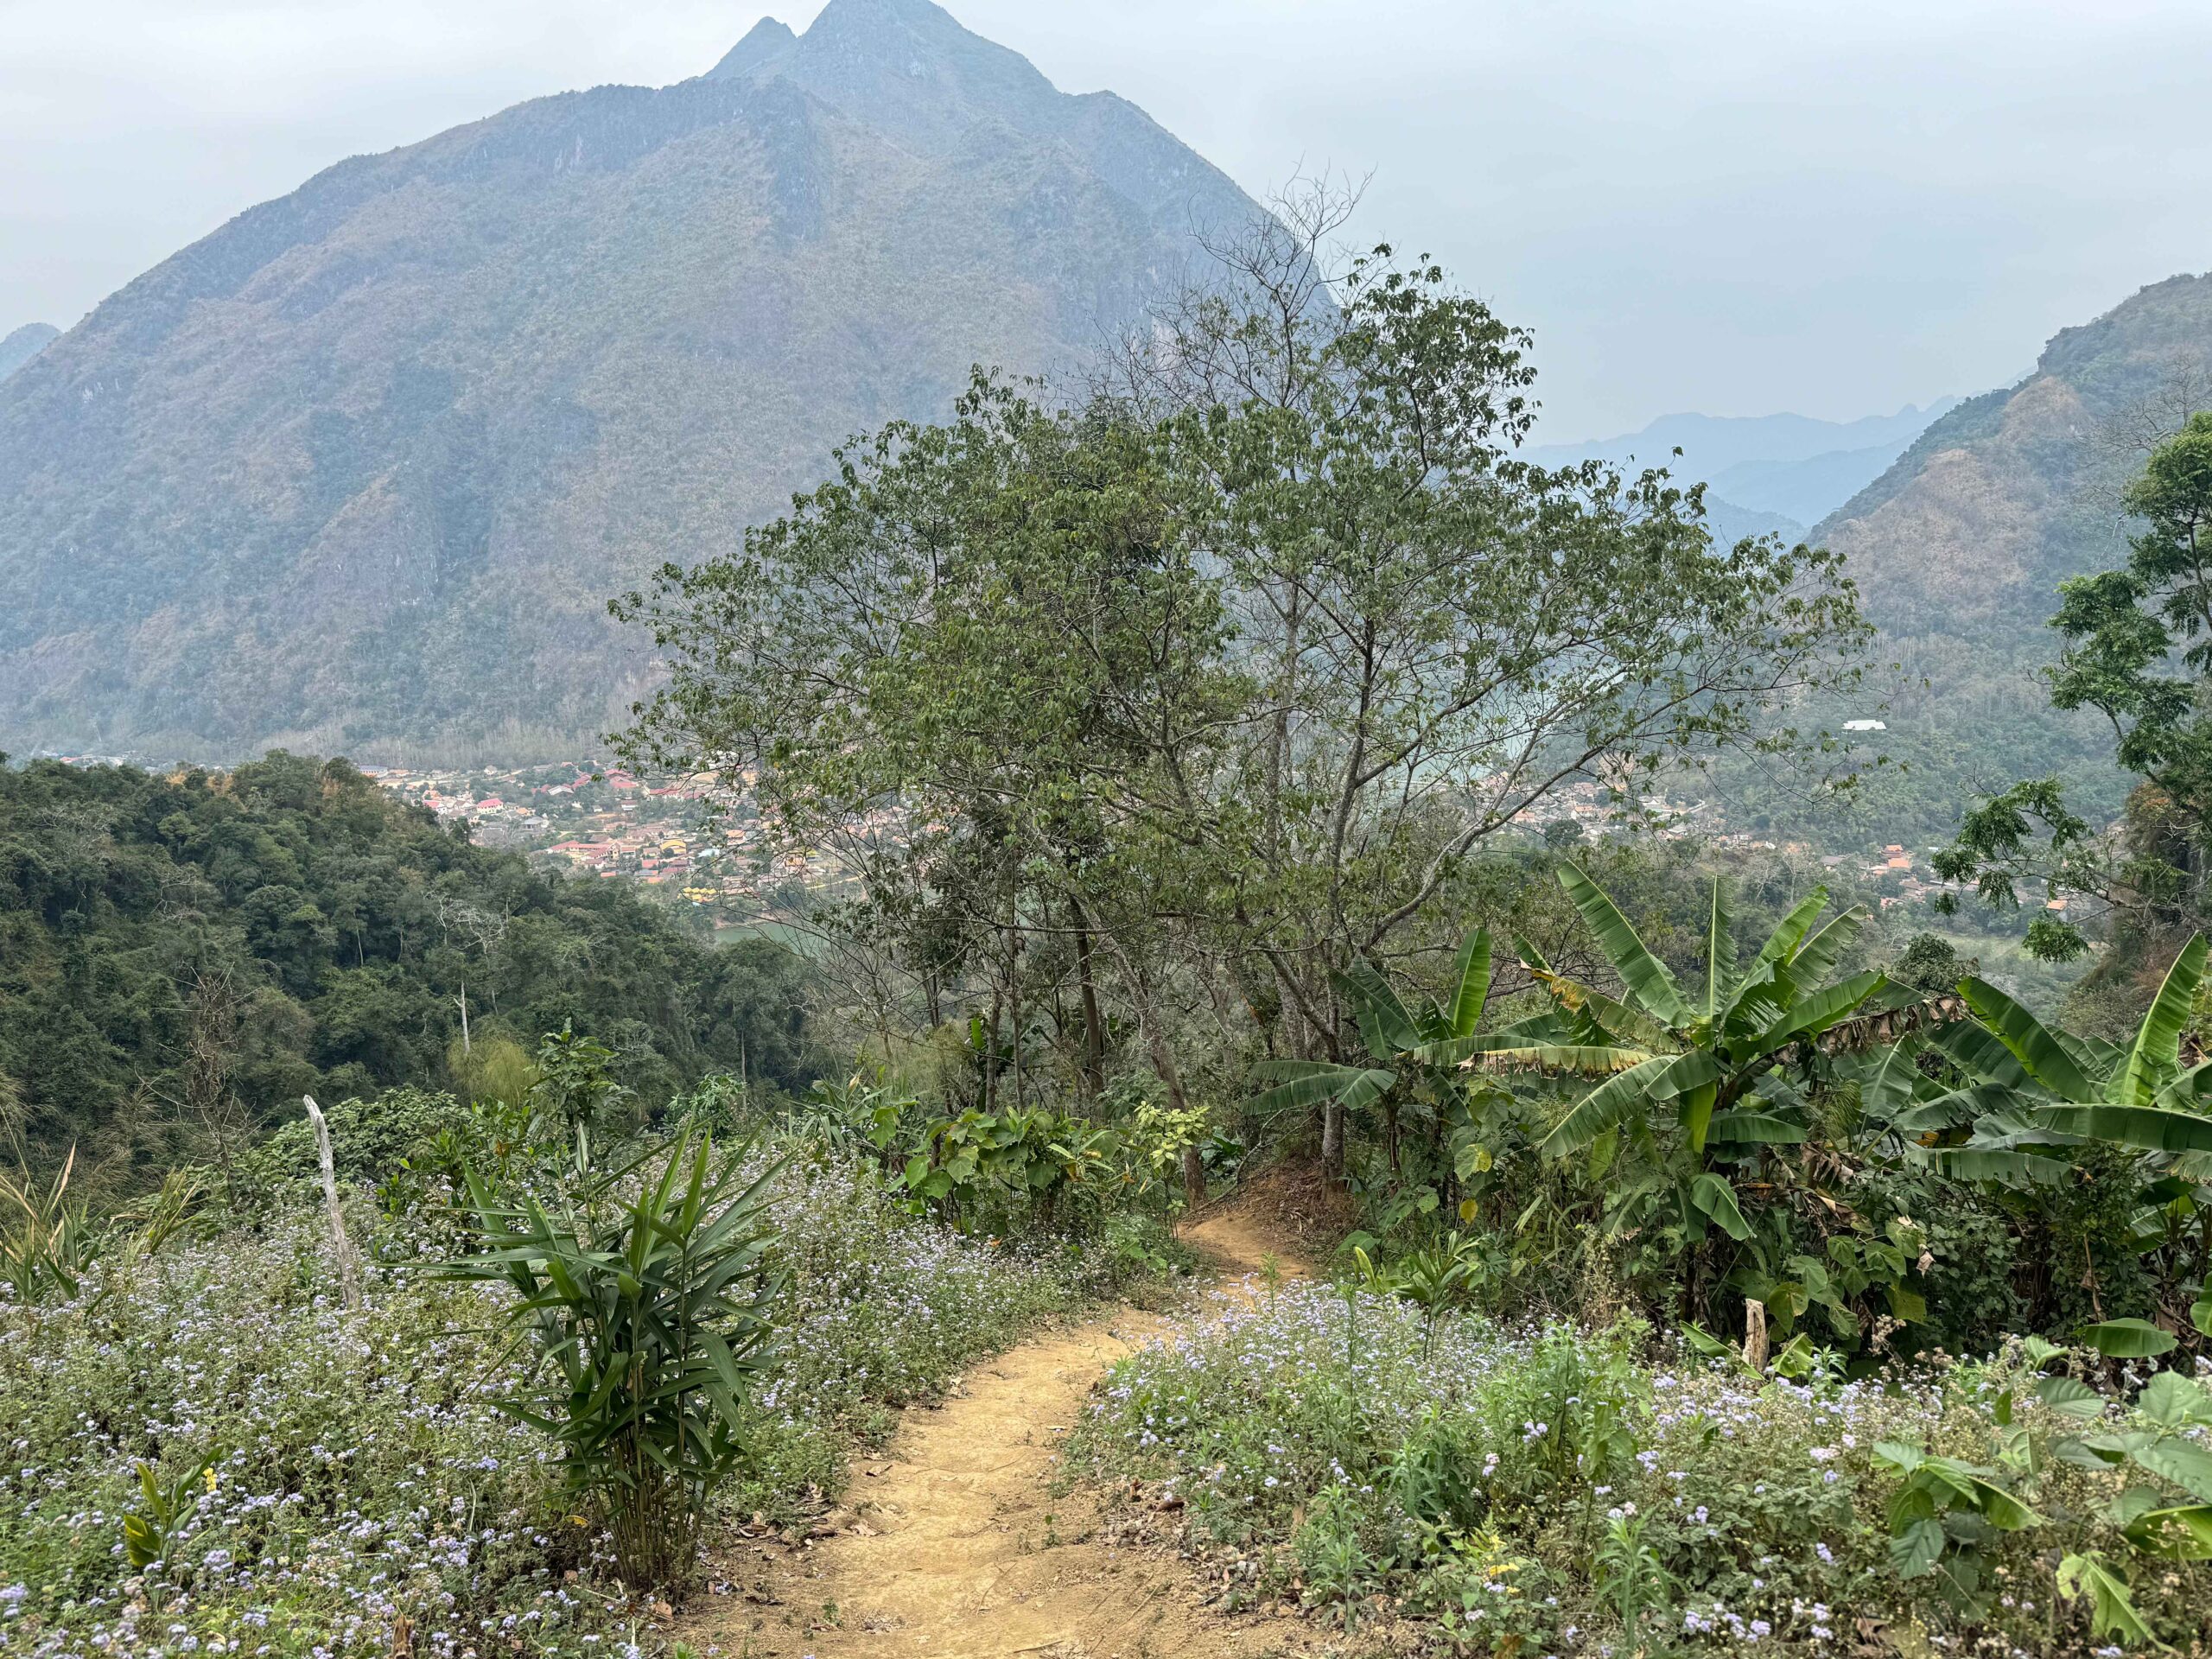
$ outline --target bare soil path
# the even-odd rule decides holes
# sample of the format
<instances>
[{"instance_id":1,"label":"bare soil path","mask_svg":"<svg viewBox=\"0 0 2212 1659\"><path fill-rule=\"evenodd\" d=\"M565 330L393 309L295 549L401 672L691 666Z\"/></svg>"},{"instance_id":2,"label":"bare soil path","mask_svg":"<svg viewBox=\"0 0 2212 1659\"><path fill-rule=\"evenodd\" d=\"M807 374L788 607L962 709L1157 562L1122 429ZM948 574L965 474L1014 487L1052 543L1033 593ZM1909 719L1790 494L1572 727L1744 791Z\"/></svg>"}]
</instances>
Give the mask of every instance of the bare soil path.
<instances>
[{"instance_id":1,"label":"bare soil path","mask_svg":"<svg viewBox=\"0 0 2212 1659\"><path fill-rule=\"evenodd\" d=\"M856 1471L841 1531L795 1549L767 1546L723 1564L738 1592L714 1598L678 1633L696 1646L715 1643L725 1659L1251 1659L1319 1649L1301 1620L1251 1616L1232 1618L1201 1609L1187 1564L1118 1529L1085 1491L1052 1493L1062 1446L1096 1382L1109 1364L1175 1321L1123 1308L1090 1324L1047 1335L973 1368L961 1389L939 1407L907 1412L891 1459L862 1463ZM1271 1243L1258 1224L1233 1206L1198 1223L1191 1234L1227 1294L1259 1269ZM1294 1277L1300 1268L1286 1256L1281 1270Z\"/></svg>"}]
</instances>

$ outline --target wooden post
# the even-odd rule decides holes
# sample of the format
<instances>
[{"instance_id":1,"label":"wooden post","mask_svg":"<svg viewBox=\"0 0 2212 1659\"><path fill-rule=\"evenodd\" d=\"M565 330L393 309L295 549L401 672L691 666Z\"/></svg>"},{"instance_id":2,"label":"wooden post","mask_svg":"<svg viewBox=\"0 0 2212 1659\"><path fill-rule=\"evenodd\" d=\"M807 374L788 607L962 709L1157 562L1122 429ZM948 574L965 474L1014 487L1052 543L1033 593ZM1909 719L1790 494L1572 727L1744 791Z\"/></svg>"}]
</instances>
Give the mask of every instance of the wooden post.
<instances>
[{"instance_id":1,"label":"wooden post","mask_svg":"<svg viewBox=\"0 0 2212 1659\"><path fill-rule=\"evenodd\" d=\"M332 1143L325 1116L311 1096L302 1096L304 1106L315 1132L321 1180L327 1207L333 1247L336 1256L342 1299L348 1310L359 1307L359 1294L351 1244L344 1224L335 1177Z\"/></svg>"},{"instance_id":2,"label":"wooden post","mask_svg":"<svg viewBox=\"0 0 2212 1659\"><path fill-rule=\"evenodd\" d=\"M1743 1360L1754 1371L1764 1373L1770 1353L1766 1312L1763 1301L1748 1299L1745 1305L1746 1328L1743 1348Z\"/></svg>"}]
</instances>

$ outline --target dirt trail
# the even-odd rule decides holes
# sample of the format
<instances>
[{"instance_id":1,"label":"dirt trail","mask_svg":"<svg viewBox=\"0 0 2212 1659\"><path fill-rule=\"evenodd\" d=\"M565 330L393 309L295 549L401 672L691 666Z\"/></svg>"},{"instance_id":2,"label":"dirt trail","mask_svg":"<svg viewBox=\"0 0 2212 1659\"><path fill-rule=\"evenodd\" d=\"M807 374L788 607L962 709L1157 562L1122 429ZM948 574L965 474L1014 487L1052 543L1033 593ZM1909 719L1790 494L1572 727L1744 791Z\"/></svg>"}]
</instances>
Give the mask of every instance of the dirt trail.
<instances>
[{"instance_id":1,"label":"dirt trail","mask_svg":"<svg viewBox=\"0 0 2212 1659\"><path fill-rule=\"evenodd\" d=\"M963 1390L939 1408L907 1412L892 1461L862 1463L847 1496L850 1526L801 1550L764 1548L724 1564L731 1582L761 1599L715 1597L681 1633L696 1647L712 1641L730 1659L999 1659L1008 1655L1069 1659L1251 1659L1305 1649L1306 1631L1298 1620L1229 1618L1201 1611L1185 1562L1118 1537L1086 1492L1050 1493L1060 1446L1103 1370L1173 1321L1124 1309L1082 1327L1049 1335L973 1368ZM1198 1223L1191 1233L1224 1290L1260 1268L1269 1243L1249 1218L1230 1209Z\"/></svg>"}]
</instances>

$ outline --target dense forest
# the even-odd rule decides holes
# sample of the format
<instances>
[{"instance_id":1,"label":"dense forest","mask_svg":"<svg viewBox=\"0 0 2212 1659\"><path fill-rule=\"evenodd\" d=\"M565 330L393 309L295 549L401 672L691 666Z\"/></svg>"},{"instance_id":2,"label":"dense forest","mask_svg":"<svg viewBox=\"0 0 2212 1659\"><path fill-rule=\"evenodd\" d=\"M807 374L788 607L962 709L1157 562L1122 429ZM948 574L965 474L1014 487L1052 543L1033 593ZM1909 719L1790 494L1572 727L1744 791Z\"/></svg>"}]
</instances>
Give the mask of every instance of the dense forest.
<instances>
[{"instance_id":1,"label":"dense forest","mask_svg":"<svg viewBox=\"0 0 2212 1659\"><path fill-rule=\"evenodd\" d=\"M797 957L765 939L714 949L625 883L562 879L391 800L350 765L278 753L225 774L36 764L0 767L0 1082L19 1135L51 1154L80 1141L93 1163L165 1161L254 1131L309 1092L332 1101L404 1084L470 1090L492 1066L512 1065L568 1022L615 1050L622 1084L654 1102L709 1070L801 1089L810 1074Z\"/></svg>"}]
</instances>

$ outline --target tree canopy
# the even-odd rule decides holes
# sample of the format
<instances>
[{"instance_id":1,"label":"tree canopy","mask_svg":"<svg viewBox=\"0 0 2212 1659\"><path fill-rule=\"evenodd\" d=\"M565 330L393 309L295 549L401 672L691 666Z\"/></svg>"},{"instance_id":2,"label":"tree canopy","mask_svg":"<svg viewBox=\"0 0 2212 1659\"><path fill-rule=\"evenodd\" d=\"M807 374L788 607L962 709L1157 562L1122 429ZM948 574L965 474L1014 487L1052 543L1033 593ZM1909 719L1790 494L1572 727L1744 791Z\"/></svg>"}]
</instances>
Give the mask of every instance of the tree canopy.
<instances>
[{"instance_id":1,"label":"tree canopy","mask_svg":"<svg viewBox=\"0 0 2212 1659\"><path fill-rule=\"evenodd\" d=\"M1204 981L1249 1014L1270 1053L1341 1058L1346 1016L1335 977L1358 958L1398 951L1472 852L1571 781L1597 779L1631 803L1643 780L1727 748L1801 746L1788 712L1806 693L1847 683L1866 631L1836 559L1770 540L1715 544L1697 491L1592 465L1549 471L1516 457L1534 416L1526 340L1430 264L1378 251L1324 283L1316 238L1274 225L1226 253L1238 287L1190 296L1121 356L1116 372L1068 397L981 375L944 425L893 424L838 453L834 477L728 555L662 574L615 610L651 630L671 677L622 741L637 760L757 774L767 817L796 845L843 848L866 879L865 922L931 1004L961 975L1020 1029L1025 953L1053 955L1095 1004L1103 979L1173 1094L1181 1092L1160 1007L1166 980Z\"/></svg>"},{"instance_id":2,"label":"tree canopy","mask_svg":"<svg viewBox=\"0 0 2212 1659\"><path fill-rule=\"evenodd\" d=\"M164 778L128 767L0 766L0 1077L16 1133L54 1152L82 1139L89 1154L175 1154L229 1122L241 1133L308 1091L331 1099L404 1083L454 1081L465 994L479 1049L501 1033L526 1051L569 1019L619 1052L623 1076L643 1093L664 1095L706 1070L737 1070L801 1090L810 1076L798 1003L800 963L766 940L716 952L621 884L550 876L394 801L347 764L275 753L226 774L190 770Z\"/></svg>"}]
</instances>

